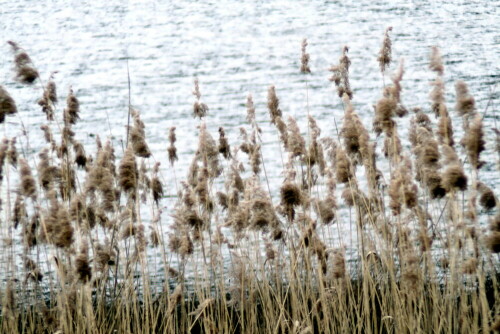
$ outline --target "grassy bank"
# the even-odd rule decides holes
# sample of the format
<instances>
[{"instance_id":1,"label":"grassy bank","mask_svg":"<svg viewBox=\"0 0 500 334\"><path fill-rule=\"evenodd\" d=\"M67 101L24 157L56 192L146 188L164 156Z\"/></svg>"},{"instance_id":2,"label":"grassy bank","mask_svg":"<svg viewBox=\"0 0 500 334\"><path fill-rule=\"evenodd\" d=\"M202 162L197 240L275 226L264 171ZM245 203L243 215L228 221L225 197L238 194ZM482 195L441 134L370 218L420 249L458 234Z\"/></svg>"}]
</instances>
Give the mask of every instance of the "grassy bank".
<instances>
[{"instance_id":1,"label":"grassy bank","mask_svg":"<svg viewBox=\"0 0 500 334\"><path fill-rule=\"evenodd\" d=\"M95 148L84 147L73 127L81 118L78 98L71 89L63 102L58 100L54 76L44 81L25 50L12 41L16 81L40 88L38 107L47 117L42 129L26 129L19 120L24 136L3 139L0 145L0 175L2 198L2 271L0 328L6 333L301 333L486 333L500 330L499 275L500 215L496 194L481 179L485 150L494 149L488 156L497 157L500 153L499 136L486 139L482 121L485 111L478 110L465 82L458 80L455 85L456 101L445 101L444 67L438 48L430 50L429 69L436 76L431 84L430 102L424 100L422 109L407 110L404 104L403 62L392 72L390 28L386 30L378 60L384 83L369 126L358 115L351 101L356 92L350 88L348 47L343 47L339 62L331 68L335 99L342 99L344 118L332 121L324 130L335 136L324 136L311 110L306 110L307 128L300 130L296 120L280 110L279 87L269 86L267 102L270 120L280 144L281 170L268 171L252 95L247 96L247 121L234 144L222 129L208 129L204 120L209 116L197 78L194 83L193 117L197 119L198 147L188 170L176 171L177 153L175 127L171 128L165 142L169 159L161 162L147 144L146 127L139 112L130 106L127 130L121 148L96 136ZM16 103L7 90L0 86L0 123L19 116ZM175 206L164 207L165 179L174 178L178 194ZM300 71L304 78L304 90L308 90L309 56L305 39L302 44ZM398 118L409 118L408 147L398 133ZM44 139L44 147L33 155L26 134ZM284 176L278 190L268 182L268 173ZM455 127L462 127L461 138L454 134ZM447 106L451 103L456 117L451 116Z\"/></svg>"}]
</instances>

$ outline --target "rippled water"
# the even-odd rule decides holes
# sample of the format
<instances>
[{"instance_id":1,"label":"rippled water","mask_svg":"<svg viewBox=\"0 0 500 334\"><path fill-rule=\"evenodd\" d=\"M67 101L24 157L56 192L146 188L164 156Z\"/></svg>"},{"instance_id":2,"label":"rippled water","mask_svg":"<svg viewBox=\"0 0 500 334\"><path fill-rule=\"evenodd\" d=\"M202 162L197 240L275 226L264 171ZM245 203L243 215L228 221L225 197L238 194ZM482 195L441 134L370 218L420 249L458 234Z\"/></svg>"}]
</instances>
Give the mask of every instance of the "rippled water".
<instances>
[{"instance_id":1,"label":"rippled water","mask_svg":"<svg viewBox=\"0 0 500 334\"><path fill-rule=\"evenodd\" d=\"M330 65L337 63L342 46L348 45L351 64L350 78L354 96L353 104L370 130L373 106L381 94L382 80L376 59L385 28L392 25L393 59L404 58L406 71L403 82L403 101L407 108L420 107L429 111L429 83L435 76L427 69L430 46L438 45L444 57L448 107L452 111L454 103L454 81L462 79L467 82L481 112L485 112L485 127L488 150L493 151L493 128L498 117L498 91L500 43L499 4L490 1L227 1L73 1L70 6L63 1L2 1L0 7L0 81L17 101L22 121L29 132L31 148L35 151L42 145L39 127L46 119L35 102L40 96L40 87L22 87L12 81L12 56L6 41L14 40L27 50L45 80L55 70L59 93L63 99L71 85L81 102L81 122L75 126L77 139L94 148L94 135L114 138L118 148L125 133L128 97L127 80L127 59L130 72L132 105L142 112L148 141L156 159L163 162L163 174L169 194L175 193L172 173L167 167L166 152L168 128L177 126L179 162L177 166L178 177L183 177L197 144L194 135L198 122L192 118L193 78L199 76L203 101L211 108L206 124L215 137L218 126L224 126L230 143L238 143L239 127L245 124L245 105L247 93L253 94L265 144L263 150L269 179L275 190L282 183L281 162L274 153L277 147L275 130L269 125L266 105L267 87L272 84L276 86L283 113L295 116L304 132L307 106L317 120L323 135L335 135L334 120L342 122L343 109L328 78ZM479 177L498 193L500 182L495 156L490 156ZM306 78L299 74L300 44L303 37L308 37L312 74ZM7 136L19 136L19 143L24 145L19 118L10 118L4 131ZM453 115L457 140L460 135L461 121ZM399 133L406 138L405 120Z\"/></svg>"}]
</instances>

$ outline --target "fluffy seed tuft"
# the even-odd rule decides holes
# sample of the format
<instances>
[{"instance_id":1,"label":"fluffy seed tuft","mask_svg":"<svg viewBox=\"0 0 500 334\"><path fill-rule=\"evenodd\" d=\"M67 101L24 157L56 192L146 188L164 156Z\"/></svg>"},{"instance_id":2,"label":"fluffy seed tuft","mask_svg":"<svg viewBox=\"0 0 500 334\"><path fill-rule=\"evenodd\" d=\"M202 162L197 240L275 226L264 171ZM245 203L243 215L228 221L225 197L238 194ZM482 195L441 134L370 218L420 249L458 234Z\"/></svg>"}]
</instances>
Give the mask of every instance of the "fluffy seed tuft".
<instances>
[{"instance_id":1,"label":"fluffy seed tuft","mask_svg":"<svg viewBox=\"0 0 500 334\"><path fill-rule=\"evenodd\" d=\"M382 73L384 73L388 66L390 65L392 58L391 54L392 50L392 43L389 34L392 30L392 27L388 27L385 31L383 42L377 59Z\"/></svg>"},{"instance_id":2,"label":"fluffy seed tuft","mask_svg":"<svg viewBox=\"0 0 500 334\"><path fill-rule=\"evenodd\" d=\"M11 115L17 113L17 108L14 100L6 90L0 84L0 123L3 123L6 115Z\"/></svg>"}]
</instances>

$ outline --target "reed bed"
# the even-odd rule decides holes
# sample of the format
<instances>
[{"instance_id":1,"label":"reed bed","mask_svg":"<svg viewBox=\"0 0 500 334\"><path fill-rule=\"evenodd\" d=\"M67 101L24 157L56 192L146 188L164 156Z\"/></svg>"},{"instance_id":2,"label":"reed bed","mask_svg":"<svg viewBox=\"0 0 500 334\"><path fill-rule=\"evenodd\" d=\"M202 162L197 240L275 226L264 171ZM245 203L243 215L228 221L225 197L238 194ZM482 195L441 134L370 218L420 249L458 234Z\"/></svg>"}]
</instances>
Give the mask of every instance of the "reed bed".
<instances>
[{"instance_id":1,"label":"reed bed","mask_svg":"<svg viewBox=\"0 0 500 334\"><path fill-rule=\"evenodd\" d=\"M280 110L279 87L269 86L267 103L270 120L281 146L282 171L265 170L267 157L261 153L263 142L252 95L247 96L247 124L242 125L240 138L231 143L223 128L209 130L205 122L210 108L203 102L200 81L194 80L193 116L198 119L198 148L187 171L177 171L176 128L165 129L166 161L159 161L148 147L144 123L139 112L129 105L130 117L122 148L96 137L95 148L85 148L72 128L80 119L80 102L71 88L64 101L60 101L53 74L45 83L25 50L12 41L16 81L40 88L39 107L48 121L39 129L23 129L25 133L45 139L45 146L35 155L26 138L4 138L0 144L2 255L2 271L0 327L3 333L465 333L487 333L500 330L499 277L500 215L496 194L480 177L486 148L499 155L499 138L485 138L482 115L464 81L456 81L455 118L450 115L445 99L444 68L439 49L430 49L429 70L436 74L423 109L406 110L403 96L403 61L391 75L391 27L386 30L378 59L383 80L379 101L375 101L371 129L360 117L351 102L355 92L350 87L348 46L343 48L338 63L331 67L333 86L344 107L344 118L330 122L325 137L311 111L307 110L307 129L300 129L297 120ZM0 85L0 123L17 117L17 105L7 90ZM178 188L175 205L165 208L162 203L167 193L163 186L167 178L174 178ZM305 38L301 48L301 72L308 90L309 56ZM400 117L409 118L409 147L397 134ZM277 189L266 176L270 173L284 176ZM345 234L353 233L352 244L347 244ZM461 125L462 139L453 133Z\"/></svg>"}]
</instances>

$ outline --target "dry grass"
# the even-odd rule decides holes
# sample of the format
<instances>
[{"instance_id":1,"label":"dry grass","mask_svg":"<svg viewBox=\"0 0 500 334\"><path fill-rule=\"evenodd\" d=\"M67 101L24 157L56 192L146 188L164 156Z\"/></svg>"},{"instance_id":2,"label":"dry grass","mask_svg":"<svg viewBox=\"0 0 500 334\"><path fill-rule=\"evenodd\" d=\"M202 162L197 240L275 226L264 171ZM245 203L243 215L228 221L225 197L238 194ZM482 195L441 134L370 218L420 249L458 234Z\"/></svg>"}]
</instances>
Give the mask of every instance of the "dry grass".
<instances>
[{"instance_id":1,"label":"dry grass","mask_svg":"<svg viewBox=\"0 0 500 334\"><path fill-rule=\"evenodd\" d=\"M402 63L389 84L383 87L373 115L373 130L384 141L383 157L378 157L375 143L351 103L348 48L344 47L339 63L331 68L338 95L342 98L345 113L339 137L322 137L317 121L309 114L307 136L303 136L294 118L285 115L280 108L277 88L270 86L267 103L271 121L281 142L282 170L283 182L276 190L267 182L266 165L252 96L247 97L247 125L241 128L241 143L232 146L223 128L208 129L204 121L209 109L201 100L199 80L195 79L193 116L199 118L199 144L185 179L177 183L179 191L175 207L162 208L164 176L147 144L146 130L138 112L131 109L128 146L116 154L113 144L96 139L96 154L88 154L71 127L79 121L79 100L71 89L63 106L57 105L56 85L52 77L40 92L39 105L48 118L39 134L47 143L38 155L27 155L28 146L18 152L16 138L4 138L0 147L0 187L8 196L2 203L2 268L0 329L5 333L359 333L486 333L500 329L499 276L500 213L495 192L479 179L483 156L486 149L482 119L464 81L457 83L456 111L462 118L465 131L461 149L453 143L453 120L447 111L442 77L445 69L438 49L431 50L430 68L437 76L430 95L432 105L411 114L410 149L402 145L395 117L403 117L408 113L402 102ZM40 78L27 53L13 41L17 80L28 85ZM0 86L0 123L7 117L16 117L16 104L7 91ZM388 72L391 61L390 27L378 57L383 77ZM177 153L175 127L171 127L168 142L168 166L175 172ZM306 39L302 43L301 72L305 75L310 72ZM353 244L346 244L346 234L355 235ZM384 172L376 166L383 161L389 168ZM147 251L154 248L157 256L147 256ZM218 131L218 142L211 136ZM490 226L480 223L489 218ZM340 230L341 223L351 230Z\"/></svg>"}]
</instances>

